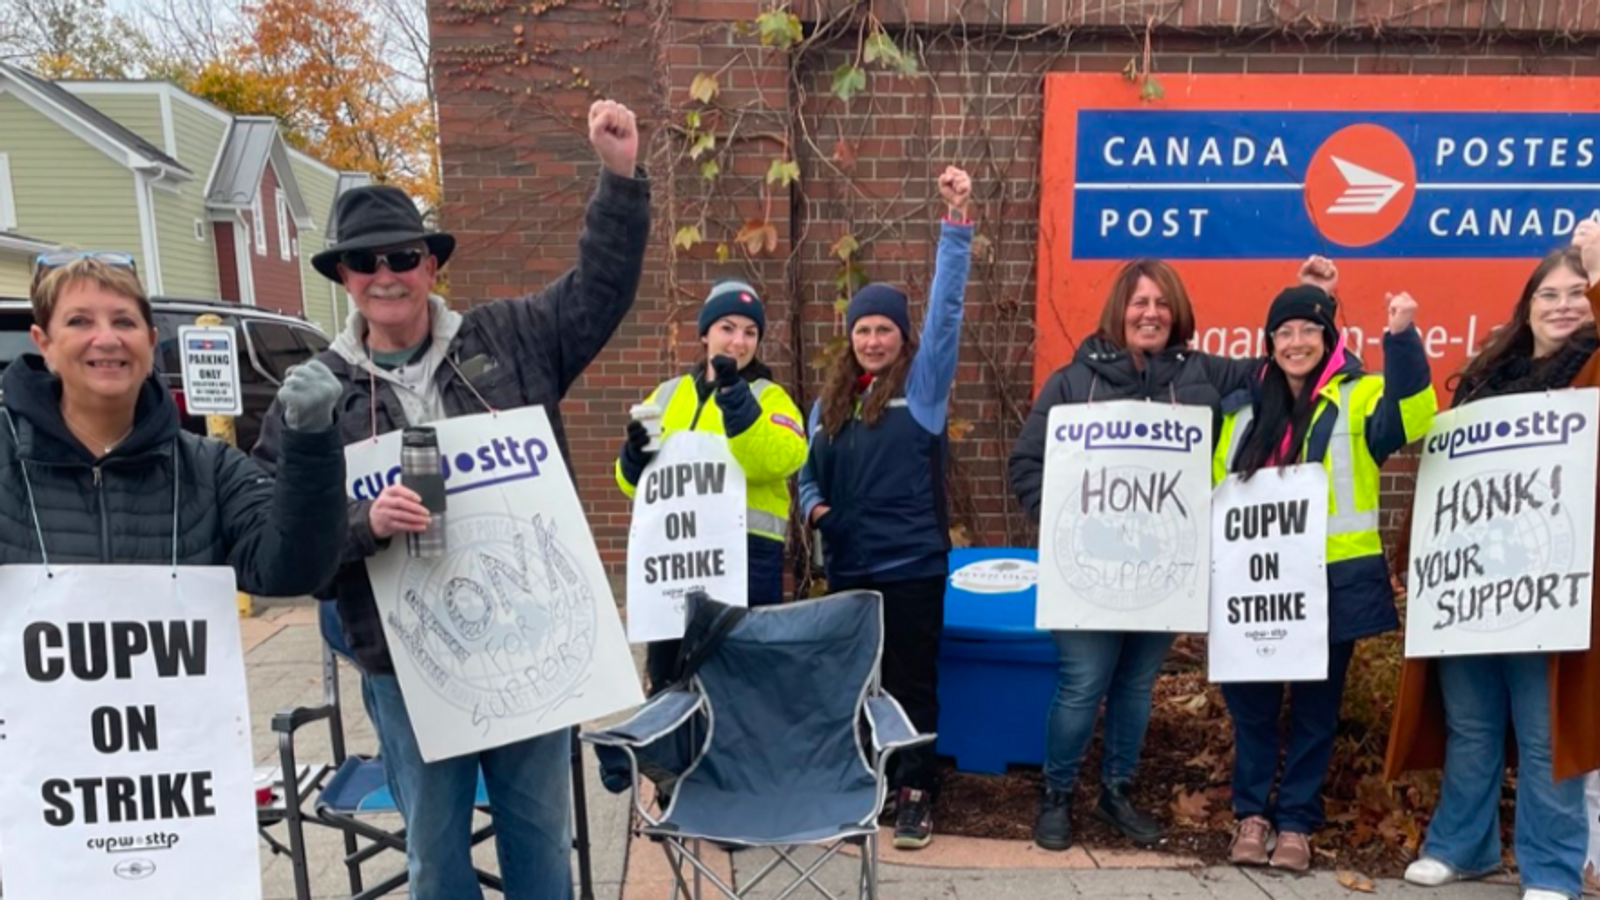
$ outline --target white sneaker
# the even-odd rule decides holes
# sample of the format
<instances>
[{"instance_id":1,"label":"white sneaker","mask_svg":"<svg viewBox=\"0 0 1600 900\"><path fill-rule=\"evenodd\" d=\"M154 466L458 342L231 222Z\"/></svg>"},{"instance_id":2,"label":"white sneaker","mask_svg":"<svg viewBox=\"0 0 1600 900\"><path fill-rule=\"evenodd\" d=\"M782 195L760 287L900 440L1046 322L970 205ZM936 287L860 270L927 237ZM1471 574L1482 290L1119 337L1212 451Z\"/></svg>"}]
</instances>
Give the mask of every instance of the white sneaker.
<instances>
[{"instance_id":1,"label":"white sneaker","mask_svg":"<svg viewBox=\"0 0 1600 900\"><path fill-rule=\"evenodd\" d=\"M1417 885L1435 887L1458 881L1461 877L1454 868L1440 860L1430 857L1421 857L1408 866L1404 874L1404 880ZM1543 900L1543 898L1534 898L1534 900Z\"/></svg>"},{"instance_id":2,"label":"white sneaker","mask_svg":"<svg viewBox=\"0 0 1600 900\"><path fill-rule=\"evenodd\" d=\"M1571 900L1566 895L1559 892L1537 889L1531 889L1526 891L1522 895L1522 900Z\"/></svg>"}]
</instances>

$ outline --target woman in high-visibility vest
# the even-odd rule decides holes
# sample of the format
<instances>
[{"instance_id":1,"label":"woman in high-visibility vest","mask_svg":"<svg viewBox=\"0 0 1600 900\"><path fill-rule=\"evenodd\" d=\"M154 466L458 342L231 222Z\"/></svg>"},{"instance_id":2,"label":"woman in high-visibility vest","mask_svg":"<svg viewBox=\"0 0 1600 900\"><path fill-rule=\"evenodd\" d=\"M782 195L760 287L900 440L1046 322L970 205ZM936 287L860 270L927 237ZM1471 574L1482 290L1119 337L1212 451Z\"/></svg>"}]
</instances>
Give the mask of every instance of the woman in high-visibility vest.
<instances>
[{"instance_id":1,"label":"woman in high-visibility vest","mask_svg":"<svg viewBox=\"0 0 1600 900\"><path fill-rule=\"evenodd\" d=\"M1517 754L1515 851L1524 900L1559 900L1581 896L1588 835L1583 773L1600 767L1600 616L1591 616L1590 649L1580 652L1473 655L1407 660L1402 670L1386 763L1389 778L1412 768L1443 768L1440 797L1418 859L1405 871L1406 881L1432 887L1484 875L1501 867L1500 814L1508 725L1514 729ZM1453 406L1497 396L1600 385L1600 341L1594 326L1589 275L1600 275L1600 226L1588 221L1575 237L1580 245L1551 253L1533 270L1508 321L1494 332L1456 381ZM1596 259L1585 261L1583 247Z\"/></svg>"},{"instance_id":2,"label":"woman in high-visibility vest","mask_svg":"<svg viewBox=\"0 0 1600 900\"><path fill-rule=\"evenodd\" d=\"M1221 687L1232 719L1236 754L1231 792L1237 823L1230 854L1233 863L1306 871L1313 860L1308 836L1323 822L1322 788L1331 756L1344 684L1356 640L1397 628L1399 623L1379 530L1379 467L1390 455L1428 431L1437 408L1427 358L1413 321L1417 303L1405 293L1389 297L1382 376L1365 373L1358 357L1346 350L1335 322L1335 269L1323 287L1308 283L1284 290L1270 305L1265 331L1268 362L1250 390L1223 400L1224 421L1212 467L1216 482L1233 473L1248 479L1269 468L1304 463L1324 466L1330 485L1326 547L1330 647L1327 679L1287 685L1290 731L1282 777L1278 779L1285 686L1282 682L1229 683ZM1275 822L1266 818L1276 780Z\"/></svg>"},{"instance_id":3,"label":"woman in high-visibility vest","mask_svg":"<svg viewBox=\"0 0 1600 900\"><path fill-rule=\"evenodd\" d=\"M744 471L747 497L748 601L751 606L776 604L782 601L784 550L791 496L787 481L804 463L807 447L799 409L757 356L766 325L763 303L753 287L741 281L724 280L713 286L700 311L697 324L706 355L690 372L663 382L644 400L661 408L662 437L686 429L726 434L732 455ZM646 450L650 435L639 421L632 422L615 466L616 481L630 499L642 473L655 454ZM660 690L674 680L679 641L651 642L647 652L647 669L653 690Z\"/></svg>"}]
</instances>

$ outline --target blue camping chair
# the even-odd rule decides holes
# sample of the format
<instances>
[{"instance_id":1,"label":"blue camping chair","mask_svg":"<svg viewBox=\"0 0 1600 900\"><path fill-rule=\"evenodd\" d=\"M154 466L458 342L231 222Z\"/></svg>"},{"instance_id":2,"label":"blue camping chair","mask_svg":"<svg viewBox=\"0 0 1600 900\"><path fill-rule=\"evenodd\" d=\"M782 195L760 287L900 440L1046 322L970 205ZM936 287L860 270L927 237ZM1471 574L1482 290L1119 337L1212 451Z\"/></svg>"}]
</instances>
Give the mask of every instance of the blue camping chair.
<instances>
[{"instance_id":1,"label":"blue camping chair","mask_svg":"<svg viewBox=\"0 0 1600 900\"><path fill-rule=\"evenodd\" d=\"M684 683L655 696L630 719L608 729L581 734L583 741L625 754L632 772L632 794L643 834L660 840L676 877L675 889L698 898L702 876L732 900L740 900L782 865L797 873L781 897L807 883L827 897L834 897L812 877L846 845L860 847L859 897L877 897L877 823L887 792L886 768L894 751L933 742L935 735L918 733L896 700L881 690L882 598L876 591L854 591L786 605L752 609L734 620ZM640 802L640 757L682 728L694 736L686 769L671 781L671 796L658 818ZM737 892L698 858L702 840L724 845L773 848L776 857ZM701 594L690 594L685 615L691 621L723 621L729 608ZM803 868L792 855L801 844L827 848L816 860ZM685 644L695 644L696 628L692 626ZM686 879L686 863L694 876L694 889Z\"/></svg>"},{"instance_id":2,"label":"blue camping chair","mask_svg":"<svg viewBox=\"0 0 1600 900\"><path fill-rule=\"evenodd\" d=\"M345 643L332 602L319 601L319 623L323 641L323 701L319 706L284 709L273 716L272 728L279 735L280 773L297 773L276 783L274 801L258 810L259 831L273 853L290 856L297 900L312 900L304 831L306 823L340 831L351 900L371 900L402 888L410 877L404 866L371 887L364 886L363 864L388 851L406 854L405 828L389 831L364 820L375 814L398 813L381 758L346 755L338 671L340 657L354 666L353 655ZM580 742L573 740L574 842L578 855L578 900L594 900ZM305 765L298 760L294 737L302 726L321 720L330 723L332 764ZM480 770L474 805L479 812L490 813L484 777ZM493 820L472 831L471 842L474 846L494 836ZM478 882L485 887L504 892L500 877L477 869ZM275 825L285 826L287 846L272 833ZM307 816L302 808L305 801L314 798L313 815Z\"/></svg>"}]
</instances>

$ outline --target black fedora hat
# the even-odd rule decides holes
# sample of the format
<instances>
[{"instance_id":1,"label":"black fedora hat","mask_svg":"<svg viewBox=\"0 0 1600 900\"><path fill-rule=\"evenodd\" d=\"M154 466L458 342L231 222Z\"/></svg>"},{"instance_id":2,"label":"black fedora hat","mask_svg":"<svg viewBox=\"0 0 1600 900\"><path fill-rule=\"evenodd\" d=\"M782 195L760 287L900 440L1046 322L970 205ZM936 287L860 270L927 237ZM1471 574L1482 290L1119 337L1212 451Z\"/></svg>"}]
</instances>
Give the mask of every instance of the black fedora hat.
<instances>
[{"instance_id":1,"label":"black fedora hat","mask_svg":"<svg viewBox=\"0 0 1600 900\"><path fill-rule=\"evenodd\" d=\"M428 231L413 201L401 189L388 185L371 185L354 188L339 196L335 211L339 243L313 256L312 263L316 270L331 281L342 283L338 268L341 254L348 251L378 249L422 240L441 267L447 262L455 247L455 238L446 233Z\"/></svg>"}]
</instances>

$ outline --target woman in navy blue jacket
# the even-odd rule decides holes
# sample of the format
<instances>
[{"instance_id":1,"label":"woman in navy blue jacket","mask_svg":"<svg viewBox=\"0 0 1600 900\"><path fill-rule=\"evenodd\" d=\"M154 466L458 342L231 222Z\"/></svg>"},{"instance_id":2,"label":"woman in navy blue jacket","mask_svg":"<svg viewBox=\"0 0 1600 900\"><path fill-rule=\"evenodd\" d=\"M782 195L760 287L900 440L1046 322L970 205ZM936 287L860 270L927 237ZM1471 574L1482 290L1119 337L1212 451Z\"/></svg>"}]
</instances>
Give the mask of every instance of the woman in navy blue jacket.
<instances>
[{"instance_id":1,"label":"woman in navy blue jacket","mask_svg":"<svg viewBox=\"0 0 1600 900\"><path fill-rule=\"evenodd\" d=\"M852 297L845 316L852 347L837 360L810 415L810 452L800 476L801 505L808 522L822 533L829 590L872 589L884 595L883 687L901 703L920 732L931 733L938 729L937 666L950 542L945 480L947 447L946 410L956 368L973 227L966 221L972 183L966 172L949 166L938 181L949 214L942 226L928 307L919 338L910 328L906 294L884 283L867 284ZM918 849L932 840L932 798L937 783L932 746L899 752L890 783L897 791L895 847Z\"/></svg>"}]
</instances>

